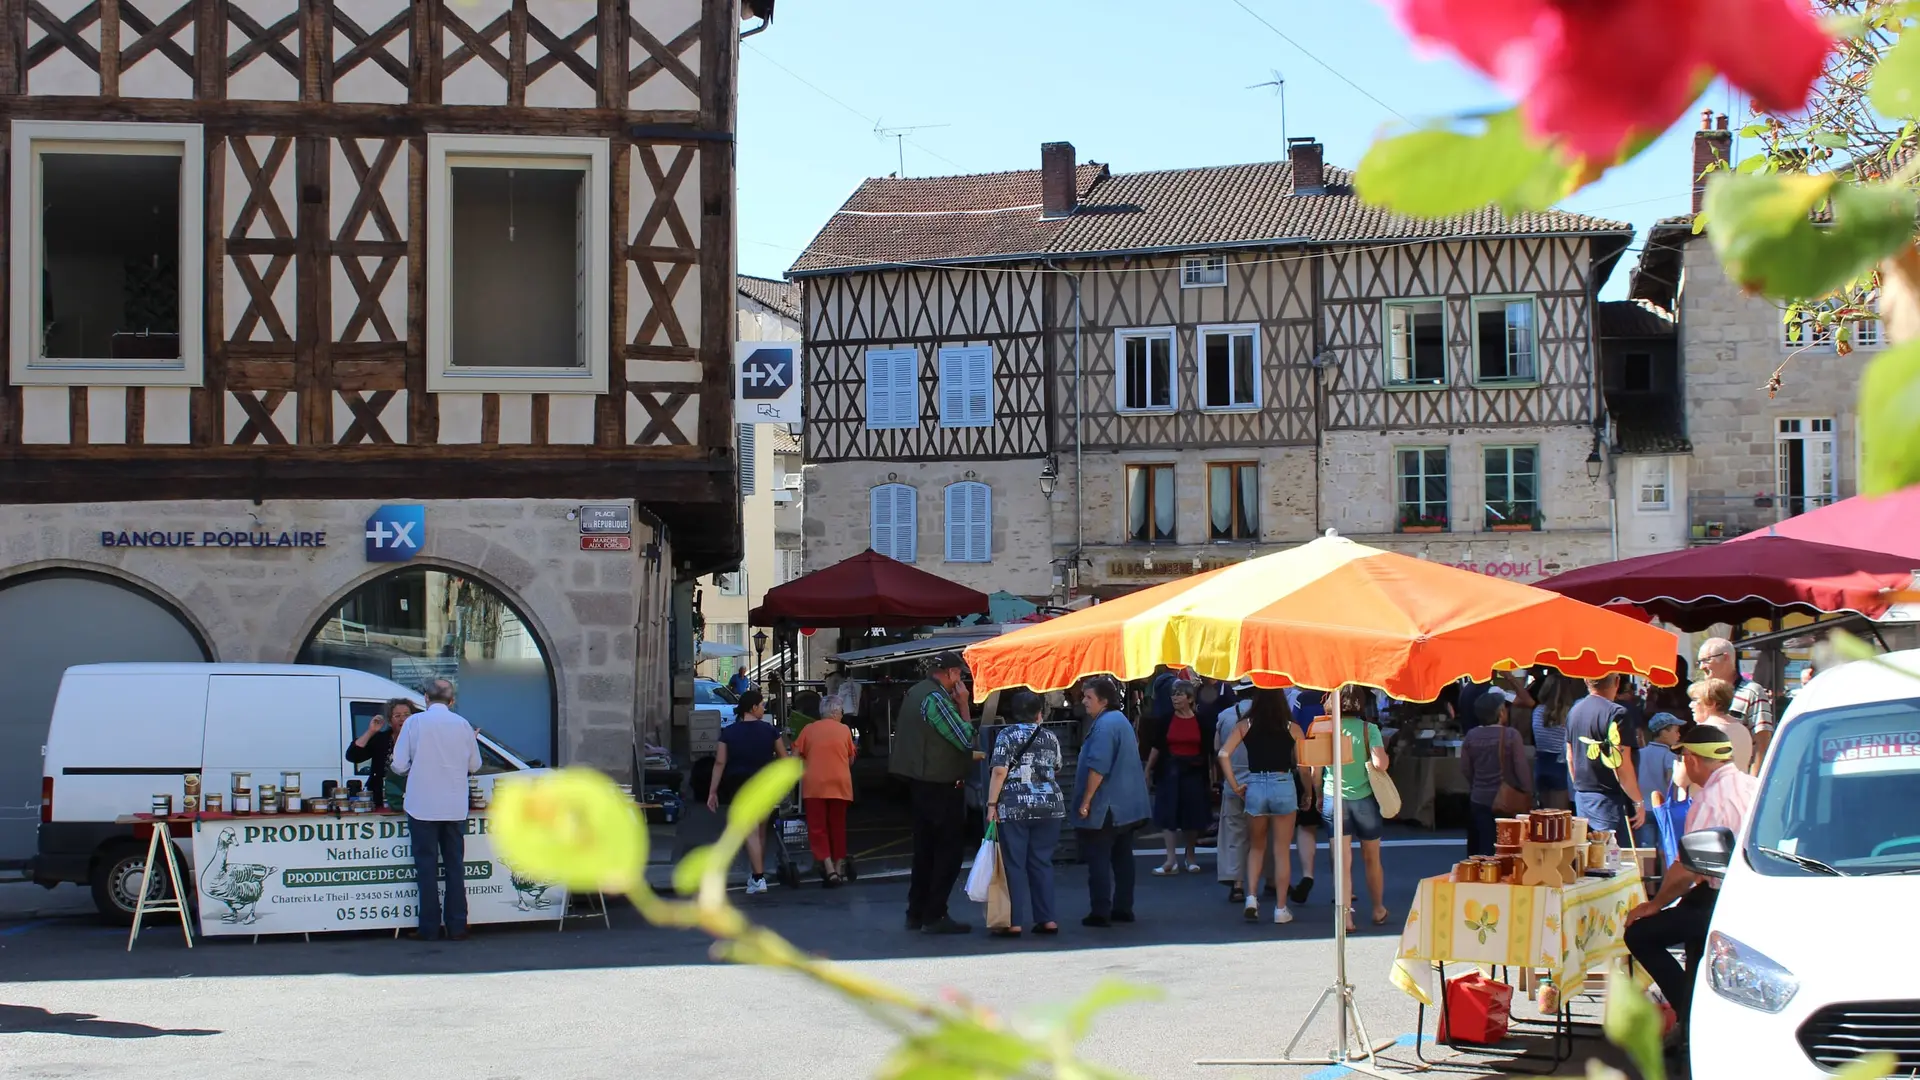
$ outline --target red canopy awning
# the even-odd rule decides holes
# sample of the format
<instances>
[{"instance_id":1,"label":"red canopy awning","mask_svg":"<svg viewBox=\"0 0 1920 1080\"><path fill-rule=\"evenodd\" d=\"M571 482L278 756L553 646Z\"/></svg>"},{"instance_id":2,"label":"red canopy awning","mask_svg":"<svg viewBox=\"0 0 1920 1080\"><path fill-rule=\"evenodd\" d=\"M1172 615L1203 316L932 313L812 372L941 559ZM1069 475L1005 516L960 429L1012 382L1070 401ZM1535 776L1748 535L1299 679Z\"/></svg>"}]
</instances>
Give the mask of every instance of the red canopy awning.
<instances>
[{"instance_id":1,"label":"red canopy awning","mask_svg":"<svg viewBox=\"0 0 1920 1080\"><path fill-rule=\"evenodd\" d=\"M1596 605L1631 604L1682 630L1697 631L1718 623L1773 616L1783 609L1808 613L1854 612L1878 618L1910 583L1914 560L1906 556L1779 536L1744 536L1740 542L1648 555L1580 569L1536 582L1536 586Z\"/></svg>"},{"instance_id":2,"label":"red canopy awning","mask_svg":"<svg viewBox=\"0 0 1920 1080\"><path fill-rule=\"evenodd\" d=\"M806 628L861 626L904 627L930 625L989 611L989 596L868 550L861 554L769 590L750 614L752 625Z\"/></svg>"},{"instance_id":3,"label":"red canopy awning","mask_svg":"<svg viewBox=\"0 0 1920 1080\"><path fill-rule=\"evenodd\" d=\"M1920 569L1920 485L1881 497L1856 496L1785 520L1775 525L1744 534L1730 542L1743 542L1766 536L1776 536L1902 556L1914 560L1914 569Z\"/></svg>"}]
</instances>

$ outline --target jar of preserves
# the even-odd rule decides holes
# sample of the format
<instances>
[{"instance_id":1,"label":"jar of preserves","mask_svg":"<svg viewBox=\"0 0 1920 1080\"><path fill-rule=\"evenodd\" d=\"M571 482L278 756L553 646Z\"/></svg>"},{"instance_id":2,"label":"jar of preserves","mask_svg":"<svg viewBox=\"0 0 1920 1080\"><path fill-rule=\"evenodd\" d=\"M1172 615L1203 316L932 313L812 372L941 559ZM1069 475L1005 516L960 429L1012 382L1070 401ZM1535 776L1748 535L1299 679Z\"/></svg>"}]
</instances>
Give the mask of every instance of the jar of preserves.
<instances>
[{"instance_id":1,"label":"jar of preserves","mask_svg":"<svg viewBox=\"0 0 1920 1080\"><path fill-rule=\"evenodd\" d=\"M172 812L172 798L170 794L157 793L152 796L151 807L152 816L159 817L170 817Z\"/></svg>"},{"instance_id":2,"label":"jar of preserves","mask_svg":"<svg viewBox=\"0 0 1920 1080\"><path fill-rule=\"evenodd\" d=\"M220 793L207 793L204 797L204 808L206 813L219 814L224 812L224 796Z\"/></svg>"},{"instance_id":3,"label":"jar of preserves","mask_svg":"<svg viewBox=\"0 0 1920 1080\"><path fill-rule=\"evenodd\" d=\"M252 791L234 791L232 795L232 813L239 815L248 815L252 813Z\"/></svg>"},{"instance_id":4,"label":"jar of preserves","mask_svg":"<svg viewBox=\"0 0 1920 1080\"><path fill-rule=\"evenodd\" d=\"M231 774L230 790L235 793L246 791L251 792L251 772L236 771Z\"/></svg>"}]
</instances>

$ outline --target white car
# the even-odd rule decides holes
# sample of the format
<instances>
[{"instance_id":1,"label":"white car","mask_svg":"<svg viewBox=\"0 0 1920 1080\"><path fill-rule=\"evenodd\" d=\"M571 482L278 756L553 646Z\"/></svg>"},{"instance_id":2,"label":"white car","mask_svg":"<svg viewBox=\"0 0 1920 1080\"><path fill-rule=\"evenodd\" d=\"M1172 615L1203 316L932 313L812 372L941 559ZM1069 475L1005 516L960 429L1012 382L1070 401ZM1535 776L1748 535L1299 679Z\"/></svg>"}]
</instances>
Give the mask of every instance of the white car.
<instances>
[{"instance_id":1,"label":"white car","mask_svg":"<svg viewBox=\"0 0 1920 1080\"><path fill-rule=\"evenodd\" d=\"M721 715L723 726L732 722L735 717L737 696L723 684L717 681L703 678L695 680L694 697L694 709L717 712Z\"/></svg>"},{"instance_id":2,"label":"white car","mask_svg":"<svg viewBox=\"0 0 1920 1080\"><path fill-rule=\"evenodd\" d=\"M1900 1062L1897 1077L1920 1072L1920 840L1920 651L1890 654L1883 663L1855 662L1822 673L1793 697L1768 756L1751 819L1731 849L1691 1005L1691 1063L1694 1080L1781 1080L1827 1076L1850 1060L1874 1051L1892 1051Z\"/></svg>"}]
</instances>

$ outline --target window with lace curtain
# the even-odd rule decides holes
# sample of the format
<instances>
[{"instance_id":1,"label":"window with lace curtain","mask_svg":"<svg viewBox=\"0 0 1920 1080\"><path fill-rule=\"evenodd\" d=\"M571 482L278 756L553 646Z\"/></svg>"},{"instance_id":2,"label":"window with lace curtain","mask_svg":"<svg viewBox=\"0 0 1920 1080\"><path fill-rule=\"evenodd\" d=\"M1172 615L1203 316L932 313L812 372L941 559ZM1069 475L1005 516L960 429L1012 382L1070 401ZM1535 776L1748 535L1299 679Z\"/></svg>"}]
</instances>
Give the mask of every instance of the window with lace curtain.
<instances>
[{"instance_id":1,"label":"window with lace curtain","mask_svg":"<svg viewBox=\"0 0 1920 1080\"><path fill-rule=\"evenodd\" d=\"M1214 541L1257 540L1259 535L1258 504L1259 500L1258 467L1256 463L1218 463L1208 465L1208 490L1210 537Z\"/></svg>"},{"instance_id":2,"label":"window with lace curtain","mask_svg":"<svg viewBox=\"0 0 1920 1080\"><path fill-rule=\"evenodd\" d=\"M1175 537L1175 491L1173 466L1164 464L1126 466L1128 534L1130 540L1141 543L1172 542Z\"/></svg>"}]
</instances>

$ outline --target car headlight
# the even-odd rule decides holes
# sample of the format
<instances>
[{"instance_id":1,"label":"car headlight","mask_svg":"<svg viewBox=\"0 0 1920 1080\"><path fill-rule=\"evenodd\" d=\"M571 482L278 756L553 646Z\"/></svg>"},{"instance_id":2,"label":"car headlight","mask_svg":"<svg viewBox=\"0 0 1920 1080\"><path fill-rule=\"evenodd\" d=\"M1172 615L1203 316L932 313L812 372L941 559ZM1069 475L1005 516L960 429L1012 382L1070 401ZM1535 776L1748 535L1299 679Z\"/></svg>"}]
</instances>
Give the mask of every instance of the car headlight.
<instances>
[{"instance_id":1,"label":"car headlight","mask_svg":"<svg viewBox=\"0 0 1920 1080\"><path fill-rule=\"evenodd\" d=\"M1786 1007L1798 991L1799 982L1791 972L1760 952L1719 931L1712 931L1707 944L1708 983L1717 994L1733 1002L1767 1013L1778 1013Z\"/></svg>"}]
</instances>

